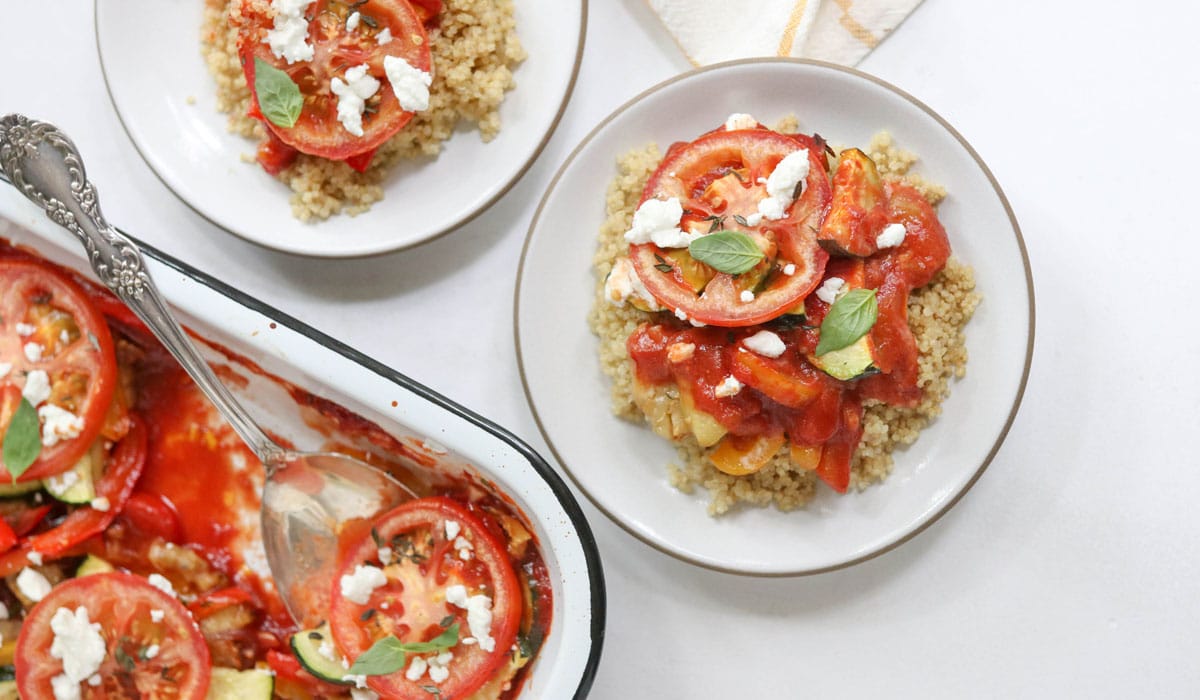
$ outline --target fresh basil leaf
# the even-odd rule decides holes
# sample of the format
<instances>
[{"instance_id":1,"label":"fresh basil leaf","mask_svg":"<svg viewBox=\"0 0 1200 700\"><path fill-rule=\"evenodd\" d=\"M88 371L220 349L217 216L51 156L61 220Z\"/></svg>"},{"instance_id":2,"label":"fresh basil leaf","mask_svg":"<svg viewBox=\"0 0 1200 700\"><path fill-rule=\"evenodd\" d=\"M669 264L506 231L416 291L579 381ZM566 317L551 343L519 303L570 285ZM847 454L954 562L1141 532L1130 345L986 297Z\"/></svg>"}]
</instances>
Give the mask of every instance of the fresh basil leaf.
<instances>
[{"instance_id":1,"label":"fresh basil leaf","mask_svg":"<svg viewBox=\"0 0 1200 700\"><path fill-rule=\"evenodd\" d=\"M868 332L877 321L878 307L875 289L853 289L836 300L820 325L820 339L814 354L818 356L850 346Z\"/></svg>"},{"instance_id":2,"label":"fresh basil leaf","mask_svg":"<svg viewBox=\"0 0 1200 700\"><path fill-rule=\"evenodd\" d=\"M358 657L346 674L353 675L388 675L404 668L407 660L404 645L399 639L392 635L388 635L378 640L368 650Z\"/></svg>"},{"instance_id":3,"label":"fresh basil leaf","mask_svg":"<svg viewBox=\"0 0 1200 700\"><path fill-rule=\"evenodd\" d=\"M394 636L388 635L375 642L372 647L358 657L347 673L351 675L387 675L403 669L407 661L407 653L421 654L435 652L442 652L458 644L459 626L456 622L433 639L425 642L404 643Z\"/></svg>"},{"instance_id":4,"label":"fresh basil leaf","mask_svg":"<svg viewBox=\"0 0 1200 700\"><path fill-rule=\"evenodd\" d=\"M274 67L260 58L255 57L255 91L260 109L264 116L274 124L281 127L290 128L296 124L301 112L303 101L298 85L285 72Z\"/></svg>"},{"instance_id":5,"label":"fresh basil leaf","mask_svg":"<svg viewBox=\"0 0 1200 700\"><path fill-rule=\"evenodd\" d=\"M751 269L765 257L762 251L750 236L736 231L721 231L694 239L689 246L689 252L693 258L708 265L721 272L732 274L741 274Z\"/></svg>"},{"instance_id":6,"label":"fresh basil leaf","mask_svg":"<svg viewBox=\"0 0 1200 700\"><path fill-rule=\"evenodd\" d=\"M459 625L455 623L445 630L438 636L433 639L426 642L421 642L402 644L402 648L406 651L412 653L419 653L440 652L450 648L458 643Z\"/></svg>"},{"instance_id":7,"label":"fresh basil leaf","mask_svg":"<svg viewBox=\"0 0 1200 700\"><path fill-rule=\"evenodd\" d=\"M38 457L41 451L40 426L36 410L26 398L22 397L5 432L2 450L2 456L5 467L14 480L22 475Z\"/></svg>"}]
</instances>

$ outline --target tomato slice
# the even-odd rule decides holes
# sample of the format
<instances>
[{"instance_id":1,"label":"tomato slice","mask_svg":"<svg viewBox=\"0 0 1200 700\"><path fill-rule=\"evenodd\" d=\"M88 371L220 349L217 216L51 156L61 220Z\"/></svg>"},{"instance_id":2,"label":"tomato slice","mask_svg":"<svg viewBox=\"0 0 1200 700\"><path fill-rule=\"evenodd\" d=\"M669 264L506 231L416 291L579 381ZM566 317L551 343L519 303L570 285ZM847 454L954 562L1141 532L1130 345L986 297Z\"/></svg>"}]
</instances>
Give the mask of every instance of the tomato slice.
<instances>
[{"instance_id":1,"label":"tomato slice","mask_svg":"<svg viewBox=\"0 0 1200 700\"><path fill-rule=\"evenodd\" d=\"M5 289L0 304L0 361L9 365L7 373L0 380L0 387L24 387L29 372L44 371L48 377L51 392L45 402L66 410L82 420L82 428L77 435L43 448L39 457L18 480L23 481L38 480L70 469L90 447L104 424L116 383L116 366L113 342L108 327L78 285L50 268L32 261L0 259L0 289ZM40 356L26 354L30 343L40 348ZM0 439L9 422L7 417L0 429Z\"/></svg>"},{"instance_id":2,"label":"tomato slice","mask_svg":"<svg viewBox=\"0 0 1200 700\"><path fill-rule=\"evenodd\" d=\"M764 183L784 157L803 148L805 141L760 128L734 131L719 130L704 135L692 142L672 147L643 190L642 200L679 198L685 213L680 225L685 231L697 226L708 231L714 216L722 218L724 228L743 231L755 238L768 256L752 271L738 275L722 273L694 261L688 265L652 243L630 245L630 257L642 282L660 303L694 321L721 326L743 326L766 322L795 306L819 283L828 255L817 245L815 234L829 206L831 192L823 150L808 148L809 170L802 195L787 209L781 220L764 219L754 226L742 222L754 221L759 202L768 196ZM691 266L704 267L704 275L697 276ZM748 302L741 297L746 290L755 296Z\"/></svg>"},{"instance_id":3,"label":"tomato slice","mask_svg":"<svg viewBox=\"0 0 1200 700\"><path fill-rule=\"evenodd\" d=\"M447 679L434 684L429 677L409 681L403 670L389 675L368 677L368 685L381 696L406 700L428 700L431 694L420 686L435 685L447 699L466 697L484 684L509 658L523 611L522 593L499 530L488 527L478 514L447 498L433 497L409 501L375 520L371 535L358 540L347 549L334 587L330 620L335 643L346 659L355 660L379 639L390 633L405 643L427 641L437 636L451 619L459 625L459 643L450 650L453 655ZM491 599L493 649L485 650L480 643L462 644L462 640L472 634L466 610L447 601L447 587L462 584L468 596L485 595ZM340 578L353 572L360 563L383 568L387 582L373 591L365 604L356 603L341 593ZM461 536L471 543L470 558L462 559L454 542ZM380 560L380 543L392 551L394 561L385 567ZM447 522L458 523L457 537L447 538Z\"/></svg>"},{"instance_id":4,"label":"tomato slice","mask_svg":"<svg viewBox=\"0 0 1200 700\"><path fill-rule=\"evenodd\" d=\"M16 681L20 695L26 698L56 698L51 680L64 673L64 662L51 656L50 650L56 636L50 623L62 607L73 613L84 607L90 622L98 623L106 651L98 671L99 685L92 686L86 681L79 683L84 698L150 697L200 700L206 697L211 671L210 653L198 627L178 601L140 577L120 572L109 572L70 580L58 585L30 611L22 625L15 652ZM161 619L157 623L151 615L151 611L162 611Z\"/></svg>"},{"instance_id":5,"label":"tomato slice","mask_svg":"<svg viewBox=\"0 0 1200 700\"><path fill-rule=\"evenodd\" d=\"M264 119L265 125L281 142L301 152L339 161L375 149L412 120L413 113L402 108L386 76L384 65L385 56L397 56L422 71L431 72L429 41L422 20L407 0L370 0L352 3L335 0L318 0L308 7L305 16L310 18L306 40L314 47L313 59L291 63L275 56L265 38L274 25L274 14L264 9L270 5L252 0L243 0L235 19L239 24L239 53L255 105L255 57L288 74L299 87L304 101L298 121L291 127L282 127ZM368 99L362 122L363 136L357 136L347 131L337 117L338 98L330 88L332 78L344 78L346 70L363 64L370 66L367 73L381 82L378 91ZM347 20L354 11L362 18L355 29L347 30ZM383 44L378 43L378 35L386 29L393 39Z\"/></svg>"},{"instance_id":6,"label":"tomato slice","mask_svg":"<svg viewBox=\"0 0 1200 700\"><path fill-rule=\"evenodd\" d=\"M131 413L132 422L129 431L110 453L103 475L96 484L96 496L108 499L108 510L100 510L91 506L79 507L66 516L59 524L51 529L26 538L19 547L0 556L0 576L8 576L30 564L29 554L36 551L47 561L67 554L87 539L104 531L122 510L143 470L147 452L147 431L142 421ZM38 522L49 510L50 506L41 506ZM22 516L27 519L38 514L38 508ZM13 525L13 530L22 535L22 525Z\"/></svg>"}]
</instances>

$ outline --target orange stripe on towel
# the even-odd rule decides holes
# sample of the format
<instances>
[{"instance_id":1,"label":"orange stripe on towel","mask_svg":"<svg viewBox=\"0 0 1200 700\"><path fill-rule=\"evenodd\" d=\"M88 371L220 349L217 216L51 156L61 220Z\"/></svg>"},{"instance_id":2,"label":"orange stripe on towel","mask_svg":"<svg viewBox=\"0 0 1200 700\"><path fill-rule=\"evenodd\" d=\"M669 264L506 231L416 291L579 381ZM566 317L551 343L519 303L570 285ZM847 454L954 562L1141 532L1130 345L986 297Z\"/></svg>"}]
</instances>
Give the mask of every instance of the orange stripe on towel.
<instances>
[{"instance_id":1,"label":"orange stripe on towel","mask_svg":"<svg viewBox=\"0 0 1200 700\"><path fill-rule=\"evenodd\" d=\"M853 0L836 0L838 5L843 13L839 20L839 22L852 36L871 49L875 48L879 42L870 31L855 20L851 14L851 9L853 4Z\"/></svg>"},{"instance_id":2,"label":"orange stripe on towel","mask_svg":"<svg viewBox=\"0 0 1200 700\"><path fill-rule=\"evenodd\" d=\"M799 0L794 7L784 31L781 40L777 53L778 56L787 56L791 54L796 33L807 6L807 0Z\"/></svg>"}]
</instances>

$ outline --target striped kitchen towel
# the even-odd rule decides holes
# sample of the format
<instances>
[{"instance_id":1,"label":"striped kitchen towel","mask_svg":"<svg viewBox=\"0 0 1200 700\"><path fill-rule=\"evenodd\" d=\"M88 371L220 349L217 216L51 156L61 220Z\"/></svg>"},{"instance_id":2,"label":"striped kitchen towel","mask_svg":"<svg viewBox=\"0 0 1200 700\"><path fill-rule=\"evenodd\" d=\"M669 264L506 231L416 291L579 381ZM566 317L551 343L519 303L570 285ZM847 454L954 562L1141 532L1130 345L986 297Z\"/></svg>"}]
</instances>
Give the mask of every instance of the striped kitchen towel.
<instances>
[{"instance_id":1,"label":"striped kitchen towel","mask_svg":"<svg viewBox=\"0 0 1200 700\"><path fill-rule=\"evenodd\" d=\"M656 12L690 61L697 66L733 59L762 56L788 56L818 59L846 65L855 65L912 12L922 0L648 0L650 7Z\"/></svg>"}]
</instances>

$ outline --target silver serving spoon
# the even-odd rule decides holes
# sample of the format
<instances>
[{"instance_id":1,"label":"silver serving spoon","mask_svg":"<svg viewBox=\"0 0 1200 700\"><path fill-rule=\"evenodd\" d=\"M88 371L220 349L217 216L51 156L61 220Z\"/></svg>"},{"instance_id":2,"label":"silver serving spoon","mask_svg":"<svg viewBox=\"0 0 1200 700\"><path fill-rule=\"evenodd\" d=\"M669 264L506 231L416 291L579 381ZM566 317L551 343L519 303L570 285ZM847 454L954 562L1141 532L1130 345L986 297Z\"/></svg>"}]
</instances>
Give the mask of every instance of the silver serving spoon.
<instances>
[{"instance_id":1,"label":"silver serving spoon","mask_svg":"<svg viewBox=\"0 0 1200 700\"><path fill-rule=\"evenodd\" d=\"M216 377L165 304L146 269L139 248L102 218L95 188L86 178L83 162L73 142L55 126L14 114L0 118L0 170L15 188L46 211L50 219L75 235L82 242L96 276L148 326L265 466L266 476L261 513L262 535L268 562L277 588L294 619L307 626L327 617L327 603L337 558L338 525L352 519L370 517L415 495L386 473L349 456L332 453L302 453L286 449L269 437Z\"/></svg>"}]
</instances>

